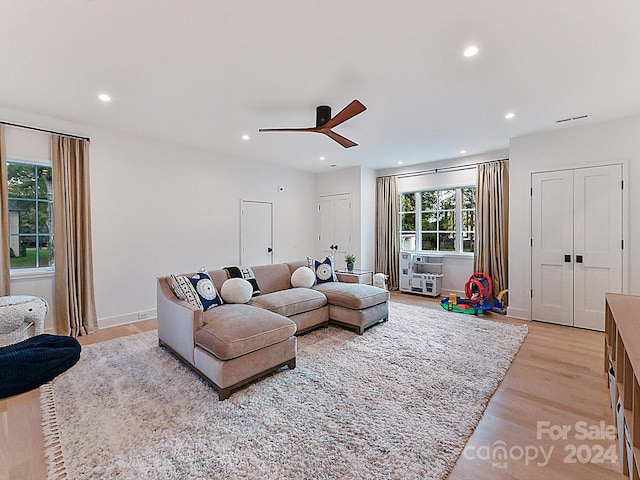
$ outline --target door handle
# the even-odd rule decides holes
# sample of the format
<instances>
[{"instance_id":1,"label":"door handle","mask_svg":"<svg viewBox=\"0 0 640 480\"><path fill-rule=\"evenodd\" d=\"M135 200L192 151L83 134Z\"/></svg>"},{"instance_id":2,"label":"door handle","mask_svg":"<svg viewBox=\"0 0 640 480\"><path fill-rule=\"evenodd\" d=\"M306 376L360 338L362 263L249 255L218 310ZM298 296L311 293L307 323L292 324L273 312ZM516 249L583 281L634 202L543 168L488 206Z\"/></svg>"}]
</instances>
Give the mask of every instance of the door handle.
<instances>
[{"instance_id":1,"label":"door handle","mask_svg":"<svg viewBox=\"0 0 640 480\"><path fill-rule=\"evenodd\" d=\"M583 256L581 255L576 255L576 263L583 263Z\"/></svg>"},{"instance_id":2,"label":"door handle","mask_svg":"<svg viewBox=\"0 0 640 480\"><path fill-rule=\"evenodd\" d=\"M272 247L268 247L267 249L268 253L272 253L273 250Z\"/></svg>"},{"instance_id":3,"label":"door handle","mask_svg":"<svg viewBox=\"0 0 640 480\"><path fill-rule=\"evenodd\" d=\"M571 255L565 254L564 257L564 262L568 262L567 263L571 262Z\"/></svg>"}]
</instances>

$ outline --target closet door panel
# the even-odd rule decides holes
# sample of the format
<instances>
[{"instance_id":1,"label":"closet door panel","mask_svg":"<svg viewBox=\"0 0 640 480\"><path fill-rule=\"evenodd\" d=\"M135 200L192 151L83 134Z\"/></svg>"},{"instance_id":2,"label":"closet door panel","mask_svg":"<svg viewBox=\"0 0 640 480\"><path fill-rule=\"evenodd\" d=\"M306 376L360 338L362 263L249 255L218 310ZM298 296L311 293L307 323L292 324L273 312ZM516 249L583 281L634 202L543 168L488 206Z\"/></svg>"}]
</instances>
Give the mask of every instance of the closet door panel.
<instances>
[{"instance_id":1,"label":"closet door panel","mask_svg":"<svg viewBox=\"0 0 640 480\"><path fill-rule=\"evenodd\" d=\"M572 186L573 178L571 170L541 173L532 175L532 319L567 325L573 325L573 229L572 225L573 209L573 191Z\"/></svg>"},{"instance_id":2,"label":"closet door panel","mask_svg":"<svg viewBox=\"0 0 640 480\"><path fill-rule=\"evenodd\" d=\"M574 249L577 260L574 266L575 303L574 308L574 326L599 330L604 330L604 297L606 292L621 293L622 285L622 208L621 167L617 165L578 169L574 170Z\"/></svg>"}]
</instances>

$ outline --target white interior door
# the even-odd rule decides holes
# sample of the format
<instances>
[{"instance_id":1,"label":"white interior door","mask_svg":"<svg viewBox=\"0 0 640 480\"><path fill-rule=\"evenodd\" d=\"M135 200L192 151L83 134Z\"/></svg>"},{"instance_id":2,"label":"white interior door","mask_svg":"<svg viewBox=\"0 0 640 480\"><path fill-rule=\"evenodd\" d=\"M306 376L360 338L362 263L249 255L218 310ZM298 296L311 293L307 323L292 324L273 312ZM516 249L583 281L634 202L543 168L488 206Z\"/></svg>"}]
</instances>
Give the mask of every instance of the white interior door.
<instances>
[{"instance_id":1,"label":"white interior door","mask_svg":"<svg viewBox=\"0 0 640 480\"><path fill-rule=\"evenodd\" d=\"M604 330L604 311L605 301L604 296L605 292L622 293L622 212L621 165L608 166L580 169L574 171L574 196L575 200L574 223L574 282L575 286L574 309L574 326L600 330Z\"/></svg>"},{"instance_id":2,"label":"white interior door","mask_svg":"<svg viewBox=\"0 0 640 480\"><path fill-rule=\"evenodd\" d=\"M604 330L604 293L609 292L622 292L622 170L620 165L612 165L532 174L532 319L598 330Z\"/></svg>"},{"instance_id":3,"label":"white interior door","mask_svg":"<svg viewBox=\"0 0 640 480\"><path fill-rule=\"evenodd\" d=\"M572 191L573 175L571 171L559 171L534 174L532 181L532 218L534 227L532 229L532 319L573 326L573 266L572 262L573 250L573 196Z\"/></svg>"},{"instance_id":4,"label":"white interior door","mask_svg":"<svg viewBox=\"0 0 640 480\"><path fill-rule=\"evenodd\" d=\"M320 232L319 237L321 252L326 255L333 254L335 259L336 268L343 268L344 258L347 253L351 253L352 217L351 193L343 194L320 196Z\"/></svg>"},{"instance_id":5,"label":"white interior door","mask_svg":"<svg viewBox=\"0 0 640 480\"><path fill-rule=\"evenodd\" d=\"M248 266L269 264L273 263L273 250L272 245L273 241L272 230L273 205L269 202L260 202L241 200L241 265Z\"/></svg>"},{"instance_id":6,"label":"white interior door","mask_svg":"<svg viewBox=\"0 0 640 480\"><path fill-rule=\"evenodd\" d=\"M351 193L335 195L334 233L335 231L334 243L337 247L335 251L336 268L343 268L344 258L347 253L353 253L351 250L352 222Z\"/></svg>"},{"instance_id":7,"label":"white interior door","mask_svg":"<svg viewBox=\"0 0 640 480\"><path fill-rule=\"evenodd\" d=\"M324 255L329 255L334 253L335 227L335 199L333 195L320 197L319 210L320 223L319 228L319 235L320 249Z\"/></svg>"}]
</instances>

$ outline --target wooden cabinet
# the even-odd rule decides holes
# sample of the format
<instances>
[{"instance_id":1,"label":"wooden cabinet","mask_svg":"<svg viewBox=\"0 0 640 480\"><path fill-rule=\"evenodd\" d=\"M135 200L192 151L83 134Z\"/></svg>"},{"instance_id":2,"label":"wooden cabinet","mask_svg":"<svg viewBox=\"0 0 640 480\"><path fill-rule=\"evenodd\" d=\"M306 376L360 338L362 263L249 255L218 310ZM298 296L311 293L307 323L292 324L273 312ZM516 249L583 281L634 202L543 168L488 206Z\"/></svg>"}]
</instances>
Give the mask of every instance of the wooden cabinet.
<instances>
[{"instance_id":1,"label":"wooden cabinet","mask_svg":"<svg viewBox=\"0 0 640 480\"><path fill-rule=\"evenodd\" d=\"M605 369L608 375L614 421L617 427L618 434L619 456L623 473L634 480L640 480L639 468L640 462L640 388L638 380L640 376L640 296L607 293L606 297L605 312Z\"/></svg>"}]
</instances>

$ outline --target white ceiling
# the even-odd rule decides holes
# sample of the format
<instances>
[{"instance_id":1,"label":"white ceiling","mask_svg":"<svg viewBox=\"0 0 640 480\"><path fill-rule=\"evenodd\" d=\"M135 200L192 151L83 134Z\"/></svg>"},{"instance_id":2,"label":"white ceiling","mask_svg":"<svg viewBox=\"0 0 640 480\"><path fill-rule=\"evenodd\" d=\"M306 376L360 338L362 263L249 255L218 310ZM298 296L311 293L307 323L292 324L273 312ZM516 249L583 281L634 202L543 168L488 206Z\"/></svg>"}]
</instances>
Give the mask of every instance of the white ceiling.
<instances>
[{"instance_id":1,"label":"white ceiling","mask_svg":"<svg viewBox=\"0 0 640 480\"><path fill-rule=\"evenodd\" d=\"M556 120L588 113L592 116L569 124L596 122L640 113L640 0L263 0L1 0L0 18L0 106L83 124L178 142L238 157L282 164L310 171L357 165L384 168L458 157L463 148L471 155L506 148L511 137L568 126L555 124ZM306 127L315 125L315 106L331 104L334 114L356 97L369 108L334 130L360 144L347 150L325 136L311 133L257 133L261 127ZM465 58L461 52L472 43L481 50L474 58ZM105 105L96 98L100 92L108 92L114 100ZM517 114L511 121L503 117L510 110Z\"/></svg>"}]
</instances>

